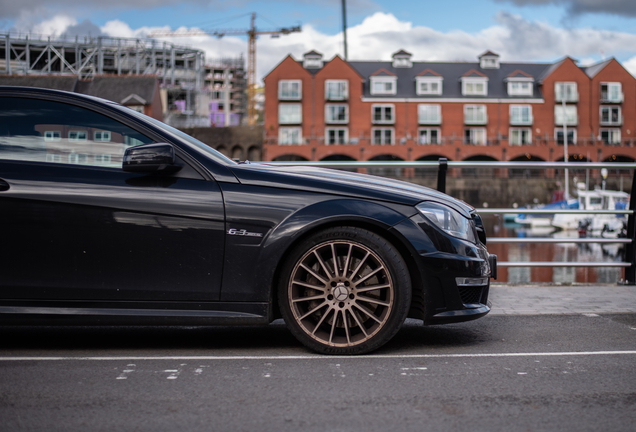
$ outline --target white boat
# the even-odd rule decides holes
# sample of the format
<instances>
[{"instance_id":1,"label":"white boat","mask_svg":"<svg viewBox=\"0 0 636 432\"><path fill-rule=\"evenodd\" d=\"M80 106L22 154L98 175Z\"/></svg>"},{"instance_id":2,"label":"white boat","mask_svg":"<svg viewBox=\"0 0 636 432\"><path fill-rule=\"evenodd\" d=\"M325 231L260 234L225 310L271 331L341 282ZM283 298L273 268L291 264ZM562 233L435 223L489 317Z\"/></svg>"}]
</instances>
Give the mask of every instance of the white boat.
<instances>
[{"instance_id":1,"label":"white boat","mask_svg":"<svg viewBox=\"0 0 636 432\"><path fill-rule=\"evenodd\" d=\"M584 229L590 236L616 237L620 236L625 226L625 215L601 214L556 214L552 221L552 225L563 230L575 230ZM584 185L580 183L577 191L578 197L578 208L584 210L617 210L626 209L629 201L629 194L620 191L604 190L599 189L591 191L585 190Z\"/></svg>"}]
</instances>

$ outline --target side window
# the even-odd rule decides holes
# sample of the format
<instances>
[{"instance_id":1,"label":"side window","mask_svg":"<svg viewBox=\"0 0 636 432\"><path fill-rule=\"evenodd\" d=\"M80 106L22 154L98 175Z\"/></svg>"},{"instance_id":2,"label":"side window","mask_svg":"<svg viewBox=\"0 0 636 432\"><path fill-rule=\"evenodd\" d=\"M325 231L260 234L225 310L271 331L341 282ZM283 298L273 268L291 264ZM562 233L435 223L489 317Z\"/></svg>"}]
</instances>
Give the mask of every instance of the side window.
<instances>
[{"instance_id":1,"label":"side window","mask_svg":"<svg viewBox=\"0 0 636 432\"><path fill-rule=\"evenodd\" d=\"M121 167L124 150L129 147L154 142L151 139L115 120L85 108L58 102L24 98L0 98L0 159L110 167Z\"/></svg>"}]
</instances>

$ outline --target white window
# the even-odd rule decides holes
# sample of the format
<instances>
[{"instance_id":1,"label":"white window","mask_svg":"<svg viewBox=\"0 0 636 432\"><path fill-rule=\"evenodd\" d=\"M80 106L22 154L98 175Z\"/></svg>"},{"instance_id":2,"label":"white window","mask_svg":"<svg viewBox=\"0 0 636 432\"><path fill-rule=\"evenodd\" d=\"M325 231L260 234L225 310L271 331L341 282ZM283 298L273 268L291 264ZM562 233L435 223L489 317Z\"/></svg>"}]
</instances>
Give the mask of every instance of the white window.
<instances>
[{"instance_id":1,"label":"white window","mask_svg":"<svg viewBox=\"0 0 636 432\"><path fill-rule=\"evenodd\" d=\"M621 125L622 121L621 108L619 107L608 107L602 106L600 109L600 125Z\"/></svg>"},{"instance_id":2,"label":"white window","mask_svg":"<svg viewBox=\"0 0 636 432\"><path fill-rule=\"evenodd\" d=\"M372 123L377 124L390 124L394 123L394 105L390 104L384 105L372 105Z\"/></svg>"},{"instance_id":3,"label":"white window","mask_svg":"<svg viewBox=\"0 0 636 432\"><path fill-rule=\"evenodd\" d=\"M396 68L408 68L412 67L412 63L410 59L410 57L394 57L392 65Z\"/></svg>"},{"instance_id":4,"label":"white window","mask_svg":"<svg viewBox=\"0 0 636 432\"><path fill-rule=\"evenodd\" d=\"M325 123L334 123L343 124L348 123L348 105L344 104L326 104L325 107Z\"/></svg>"},{"instance_id":5,"label":"white window","mask_svg":"<svg viewBox=\"0 0 636 432\"><path fill-rule=\"evenodd\" d=\"M279 130L279 145L296 145L301 144L302 140L302 132L300 127L280 127Z\"/></svg>"},{"instance_id":6,"label":"white window","mask_svg":"<svg viewBox=\"0 0 636 432\"><path fill-rule=\"evenodd\" d=\"M482 145L487 145L486 132L486 128L466 128L465 131L465 144Z\"/></svg>"},{"instance_id":7,"label":"white window","mask_svg":"<svg viewBox=\"0 0 636 432\"><path fill-rule=\"evenodd\" d=\"M577 125L578 121L577 106L565 106L565 118L564 115L564 111L562 106L556 105L555 108L555 125L562 125L565 121L567 125Z\"/></svg>"},{"instance_id":8,"label":"white window","mask_svg":"<svg viewBox=\"0 0 636 432\"><path fill-rule=\"evenodd\" d=\"M532 143L531 130L530 128L511 128L509 132L509 145L528 145Z\"/></svg>"},{"instance_id":9,"label":"white window","mask_svg":"<svg viewBox=\"0 0 636 432\"><path fill-rule=\"evenodd\" d=\"M508 95L513 96L533 96L533 81L512 81L512 80L507 83L507 87Z\"/></svg>"},{"instance_id":10,"label":"white window","mask_svg":"<svg viewBox=\"0 0 636 432\"><path fill-rule=\"evenodd\" d=\"M70 130L68 135L69 141L86 141L87 139L87 131Z\"/></svg>"},{"instance_id":11,"label":"white window","mask_svg":"<svg viewBox=\"0 0 636 432\"><path fill-rule=\"evenodd\" d=\"M344 80L325 80L325 100L348 100L348 81Z\"/></svg>"},{"instance_id":12,"label":"white window","mask_svg":"<svg viewBox=\"0 0 636 432\"><path fill-rule=\"evenodd\" d=\"M601 140L607 145L616 145L620 144L621 140L621 133L620 129L600 129L600 136Z\"/></svg>"},{"instance_id":13,"label":"white window","mask_svg":"<svg viewBox=\"0 0 636 432\"><path fill-rule=\"evenodd\" d=\"M510 125L529 125L533 123L532 109L532 105L510 105Z\"/></svg>"},{"instance_id":14,"label":"white window","mask_svg":"<svg viewBox=\"0 0 636 432\"><path fill-rule=\"evenodd\" d=\"M442 95L442 87L443 81L442 77L416 77L416 95Z\"/></svg>"},{"instance_id":15,"label":"white window","mask_svg":"<svg viewBox=\"0 0 636 432\"><path fill-rule=\"evenodd\" d=\"M572 128L568 128L567 131L567 139L568 144L575 144L576 140L576 129ZM556 128L555 131L555 139L557 143L557 144L562 145L564 144L564 139L563 128Z\"/></svg>"},{"instance_id":16,"label":"white window","mask_svg":"<svg viewBox=\"0 0 636 432\"><path fill-rule=\"evenodd\" d=\"M300 124L302 121L302 108L301 104L279 104L279 124Z\"/></svg>"},{"instance_id":17,"label":"white window","mask_svg":"<svg viewBox=\"0 0 636 432\"><path fill-rule=\"evenodd\" d=\"M348 144L348 128L327 128L325 132L325 142L327 145L338 144Z\"/></svg>"},{"instance_id":18,"label":"white window","mask_svg":"<svg viewBox=\"0 0 636 432\"><path fill-rule=\"evenodd\" d=\"M480 67L484 69L498 69L499 67L499 57L497 56L484 56L480 58Z\"/></svg>"},{"instance_id":19,"label":"white window","mask_svg":"<svg viewBox=\"0 0 636 432\"><path fill-rule=\"evenodd\" d=\"M302 96L302 84L301 80L281 80L278 84L278 90L279 100L300 100Z\"/></svg>"},{"instance_id":20,"label":"white window","mask_svg":"<svg viewBox=\"0 0 636 432\"><path fill-rule=\"evenodd\" d=\"M53 162L57 163L61 162L61 154L59 154L47 153L46 157L46 161L49 162Z\"/></svg>"},{"instance_id":21,"label":"white window","mask_svg":"<svg viewBox=\"0 0 636 432\"><path fill-rule=\"evenodd\" d=\"M99 165L107 165L111 163L111 155L109 154L97 154L93 157L95 158L95 163Z\"/></svg>"},{"instance_id":22,"label":"white window","mask_svg":"<svg viewBox=\"0 0 636 432\"><path fill-rule=\"evenodd\" d=\"M418 144L426 145L429 144L441 144L441 134L439 128L420 128L418 131Z\"/></svg>"},{"instance_id":23,"label":"white window","mask_svg":"<svg viewBox=\"0 0 636 432\"><path fill-rule=\"evenodd\" d=\"M487 120L486 105L465 105L464 108L465 124L486 124Z\"/></svg>"},{"instance_id":24,"label":"white window","mask_svg":"<svg viewBox=\"0 0 636 432\"><path fill-rule=\"evenodd\" d=\"M372 144L394 144L394 128L372 128Z\"/></svg>"},{"instance_id":25,"label":"white window","mask_svg":"<svg viewBox=\"0 0 636 432\"><path fill-rule=\"evenodd\" d=\"M429 104L419 104L418 107L418 120L419 124L441 124L442 120L441 113L441 105Z\"/></svg>"},{"instance_id":26,"label":"white window","mask_svg":"<svg viewBox=\"0 0 636 432\"><path fill-rule=\"evenodd\" d=\"M59 131L45 131L44 134L44 140L47 141L60 141L61 139L61 132Z\"/></svg>"},{"instance_id":27,"label":"white window","mask_svg":"<svg viewBox=\"0 0 636 432\"><path fill-rule=\"evenodd\" d=\"M373 95L395 95L397 90L397 77L389 77L384 76L380 77L370 77L370 86L371 84L370 93Z\"/></svg>"},{"instance_id":28,"label":"white window","mask_svg":"<svg viewBox=\"0 0 636 432\"><path fill-rule=\"evenodd\" d=\"M622 85L621 83L616 82L614 83L601 83L601 101L603 102L618 103L623 102L623 98Z\"/></svg>"},{"instance_id":29,"label":"white window","mask_svg":"<svg viewBox=\"0 0 636 432\"><path fill-rule=\"evenodd\" d=\"M77 153L73 152L68 155L68 162L71 164L86 164L87 160L87 154Z\"/></svg>"},{"instance_id":30,"label":"white window","mask_svg":"<svg viewBox=\"0 0 636 432\"><path fill-rule=\"evenodd\" d=\"M97 142L110 142L111 140L111 132L109 131L95 131L94 134L94 141Z\"/></svg>"},{"instance_id":31,"label":"white window","mask_svg":"<svg viewBox=\"0 0 636 432\"><path fill-rule=\"evenodd\" d=\"M487 87L488 85L488 78L462 78L462 95L487 95L488 91Z\"/></svg>"},{"instance_id":32,"label":"white window","mask_svg":"<svg viewBox=\"0 0 636 432\"><path fill-rule=\"evenodd\" d=\"M565 99L565 102L578 102L578 96L577 83L573 82L555 82L555 98L556 102L561 102Z\"/></svg>"},{"instance_id":33,"label":"white window","mask_svg":"<svg viewBox=\"0 0 636 432\"><path fill-rule=\"evenodd\" d=\"M307 68L322 68L323 64L322 59L322 57L305 57L304 60L304 67Z\"/></svg>"}]
</instances>

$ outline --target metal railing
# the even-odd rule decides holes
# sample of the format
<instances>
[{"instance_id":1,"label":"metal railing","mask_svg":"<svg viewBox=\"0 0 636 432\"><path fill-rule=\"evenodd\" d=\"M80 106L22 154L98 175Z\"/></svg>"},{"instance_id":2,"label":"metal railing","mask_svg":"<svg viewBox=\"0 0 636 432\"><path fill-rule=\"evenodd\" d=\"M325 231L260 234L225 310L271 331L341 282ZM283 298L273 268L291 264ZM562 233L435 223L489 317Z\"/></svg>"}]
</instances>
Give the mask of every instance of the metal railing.
<instances>
[{"instance_id":1,"label":"metal railing","mask_svg":"<svg viewBox=\"0 0 636 432\"><path fill-rule=\"evenodd\" d=\"M632 183L629 210L581 210L559 209L523 209L501 208L478 208L477 212L482 215L489 214L581 214L595 215L599 214L620 215L628 215L627 236L623 238L510 238L488 237L488 244L525 243L621 244L625 245L622 262L511 262L499 261L497 266L506 267L609 267L625 269L625 284L636 285L636 218L635 214L636 202L636 163L544 162L453 162L441 157L438 161L368 161L364 162L356 161L304 161L282 162L267 162L280 166L303 165L331 168L357 169L362 168L420 168L437 169L438 174L437 183L437 189L444 193L446 189L446 176L449 168L531 169L541 170L548 169L599 169L608 168L614 170L627 170L632 171Z\"/></svg>"}]
</instances>

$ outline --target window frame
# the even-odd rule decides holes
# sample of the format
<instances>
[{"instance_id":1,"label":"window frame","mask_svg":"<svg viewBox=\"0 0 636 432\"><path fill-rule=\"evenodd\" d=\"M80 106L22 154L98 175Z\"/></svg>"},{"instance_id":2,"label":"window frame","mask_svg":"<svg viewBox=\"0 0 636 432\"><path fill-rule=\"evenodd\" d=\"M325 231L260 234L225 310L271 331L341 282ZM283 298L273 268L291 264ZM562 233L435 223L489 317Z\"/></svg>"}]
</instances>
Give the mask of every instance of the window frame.
<instances>
[{"instance_id":1,"label":"window frame","mask_svg":"<svg viewBox=\"0 0 636 432\"><path fill-rule=\"evenodd\" d=\"M395 114L395 104L372 104L371 109L372 110L371 115L372 124L394 124L396 115ZM391 120L385 120L384 117L386 117L384 110L383 111L382 119L378 120L375 119L375 112L376 108L390 108L391 116Z\"/></svg>"},{"instance_id":2,"label":"window frame","mask_svg":"<svg viewBox=\"0 0 636 432\"><path fill-rule=\"evenodd\" d=\"M341 80L329 79L325 81L325 100L334 101L341 101L348 100L349 97L348 92L348 80ZM342 85L343 89L341 93L343 94L339 96L334 97L331 92L330 94L329 87L334 84Z\"/></svg>"},{"instance_id":3,"label":"window frame","mask_svg":"<svg viewBox=\"0 0 636 432\"><path fill-rule=\"evenodd\" d=\"M349 124L349 108L348 104L325 104L325 124ZM345 117L344 120L335 119L330 117L330 112L332 108L344 108Z\"/></svg>"},{"instance_id":4,"label":"window frame","mask_svg":"<svg viewBox=\"0 0 636 432\"><path fill-rule=\"evenodd\" d=\"M599 111L599 124L602 126L621 126L623 122L622 111L621 106L600 106ZM609 110L609 117L608 115L609 120L603 121L603 110ZM618 119L616 121L612 121L611 111L616 110L618 115L617 114Z\"/></svg>"},{"instance_id":5,"label":"window frame","mask_svg":"<svg viewBox=\"0 0 636 432\"><path fill-rule=\"evenodd\" d=\"M278 145L303 145L302 131L302 127L298 126L285 126L283 127L279 127L278 135ZM283 132L298 132L298 142L283 142L288 140L283 140ZM287 138L290 136L287 134Z\"/></svg>"},{"instance_id":6,"label":"window frame","mask_svg":"<svg viewBox=\"0 0 636 432\"><path fill-rule=\"evenodd\" d=\"M418 117L418 124L423 125L438 125L442 123L442 110L440 104L418 104L418 111L417 109ZM435 108L436 113L435 118L424 118L423 111L427 108Z\"/></svg>"},{"instance_id":7,"label":"window frame","mask_svg":"<svg viewBox=\"0 0 636 432\"><path fill-rule=\"evenodd\" d=\"M526 145L532 145L532 128L510 128L508 138L509 145L521 146ZM513 138L513 132L519 132L519 138L520 136L519 142L514 142L512 136ZM528 137L527 142L523 141L521 132L526 132Z\"/></svg>"},{"instance_id":8,"label":"window frame","mask_svg":"<svg viewBox=\"0 0 636 432\"><path fill-rule=\"evenodd\" d=\"M441 128L429 127L418 128L417 145L438 145L442 144L441 133ZM428 142L422 142L422 132L428 132ZM431 135L431 131L435 131L437 136L436 142L432 142Z\"/></svg>"},{"instance_id":9,"label":"window frame","mask_svg":"<svg viewBox=\"0 0 636 432\"><path fill-rule=\"evenodd\" d=\"M567 128L568 136L569 136L571 132L573 137L572 142L568 139L568 145L576 145L577 141L577 128ZM565 140L563 143L559 143L558 134L560 131L563 136L563 128L561 127L555 127L554 134L554 140L556 145L564 145Z\"/></svg>"},{"instance_id":10,"label":"window frame","mask_svg":"<svg viewBox=\"0 0 636 432\"><path fill-rule=\"evenodd\" d=\"M600 82L600 100L605 103L622 103L624 100L624 94L622 90L622 82ZM609 96L612 92L610 91L610 87L618 87L618 95L619 95L617 99L613 99ZM608 95L605 97L603 97L603 85L608 87L606 94Z\"/></svg>"},{"instance_id":11,"label":"window frame","mask_svg":"<svg viewBox=\"0 0 636 432\"><path fill-rule=\"evenodd\" d=\"M487 128L483 127L469 127L464 129L464 144L473 145L482 145L484 146L488 144ZM483 134L483 142L476 142L473 136L475 132L479 132ZM467 137L467 132L470 132L470 138Z\"/></svg>"},{"instance_id":12,"label":"window frame","mask_svg":"<svg viewBox=\"0 0 636 432\"><path fill-rule=\"evenodd\" d=\"M416 95L443 95L443 77L416 77ZM437 84L438 89L435 91L431 90L423 91L422 88L422 84Z\"/></svg>"},{"instance_id":13,"label":"window frame","mask_svg":"<svg viewBox=\"0 0 636 432\"><path fill-rule=\"evenodd\" d=\"M507 92L509 96L532 96L534 93L534 81L530 79L509 79L507 83ZM524 90L520 88L516 90L514 88L515 85L521 85L524 84L528 84L528 89L524 91Z\"/></svg>"},{"instance_id":14,"label":"window frame","mask_svg":"<svg viewBox=\"0 0 636 432\"><path fill-rule=\"evenodd\" d=\"M327 127L329 128L325 128L325 145L345 145L349 143L349 136L348 127ZM339 132L341 131L345 132L344 133L344 142L337 142L331 143L329 137L329 133L332 132Z\"/></svg>"},{"instance_id":15,"label":"window frame","mask_svg":"<svg viewBox=\"0 0 636 432\"><path fill-rule=\"evenodd\" d=\"M532 105L528 104L511 104L509 107L510 125L533 125L533 118ZM522 114L524 108L527 108L528 112L528 119L524 121L523 119L523 115L520 115L518 119L514 119L513 113L516 109L520 110Z\"/></svg>"},{"instance_id":16,"label":"window frame","mask_svg":"<svg viewBox=\"0 0 636 432\"><path fill-rule=\"evenodd\" d=\"M578 82L564 81L566 82L555 82L555 87L554 92L555 102L559 102L559 103L563 102L563 97L566 96L565 102L578 102L579 98L578 87ZM565 95L560 94L559 90L559 86L564 86ZM569 98L567 88L571 86L575 89L571 92Z\"/></svg>"},{"instance_id":17,"label":"window frame","mask_svg":"<svg viewBox=\"0 0 636 432\"><path fill-rule=\"evenodd\" d=\"M469 125L486 125L488 122L487 106L484 104L464 104L464 124ZM467 114L470 108L479 108L483 108L483 119L469 119Z\"/></svg>"},{"instance_id":18,"label":"window frame","mask_svg":"<svg viewBox=\"0 0 636 432\"><path fill-rule=\"evenodd\" d=\"M559 112L562 112L565 117L566 125L569 126L578 126L578 109L577 105L565 105L565 113L563 113L563 105L555 105L554 114L555 121L555 125L558 126L563 125L563 119L559 119ZM573 118L568 116L568 111L573 111L575 114Z\"/></svg>"},{"instance_id":19,"label":"window frame","mask_svg":"<svg viewBox=\"0 0 636 432\"><path fill-rule=\"evenodd\" d=\"M375 127L371 129L371 145L395 145L395 127ZM384 133L380 136L382 137L381 141L384 141L386 137L384 132L390 131L390 142L385 142L375 143L375 135L376 131L380 131Z\"/></svg>"},{"instance_id":20,"label":"window frame","mask_svg":"<svg viewBox=\"0 0 636 432\"><path fill-rule=\"evenodd\" d=\"M370 78L370 95L397 95L397 77L391 76L375 76ZM383 83L388 84L386 83L391 83L391 90L386 90L386 89L379 91L375 90L375 86L376 82L378 84Z\"/></svg>"},{"instance_id":21,"label":"window frame","mask_svg":"<svg viewBox=\"0 0 636 432\"><path fill-rule=\"evenodd\" d=\"M600 141L601 141L606 145L620 145L621 143L621 129L619 128L603 128L599 130L599 135ZM610 142L609 139L607 141L603 139L603 133L608 133L610 139L611 135L617 134L618 138L618 139L614 141Z\"/></svg>"},{"instance_id":22,"label":"window frame","mask_svg":"<svg viewBox=\"0 0 636 432\"><path fill-rule=\"evenodd\" d=\"M476 77L462 77L462 96L488 96L488 78ZM482 84L483 88L482 91L476 91L474 88L473 91L468 91L468 85L475 85L477 84Z\"/></svg>"},{"instance_id":23,"label":"window frame","mask_svg":"<svg viewBox=\"0 0 636 432\"><path fill-rule=\"evenodd\" d=\"M279 109L278 110L278 121L279 125L297 125L302 124L302 103L284 103L278 105ZM283 115L282 110L286 108L290 108L293 107L298 107L299 111L298 112L298 122L295 117L289 120L285 119L283 121Z\"/></svg>"},{"instance_id":24,"label":"window frame","mask_svg":"<svg viewBox=\"0 0 636 432\"><path fill-rule=\"evenodd\" d=\"M289 101L302 100L302 80L296 79L288 79L284 80L278 80L278 100ZM284 84L298 84L298 95L296 96L283 95L283 90Z\"/></svg>"}]
</instances>

